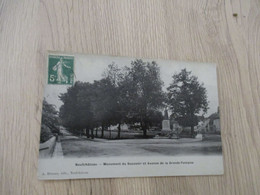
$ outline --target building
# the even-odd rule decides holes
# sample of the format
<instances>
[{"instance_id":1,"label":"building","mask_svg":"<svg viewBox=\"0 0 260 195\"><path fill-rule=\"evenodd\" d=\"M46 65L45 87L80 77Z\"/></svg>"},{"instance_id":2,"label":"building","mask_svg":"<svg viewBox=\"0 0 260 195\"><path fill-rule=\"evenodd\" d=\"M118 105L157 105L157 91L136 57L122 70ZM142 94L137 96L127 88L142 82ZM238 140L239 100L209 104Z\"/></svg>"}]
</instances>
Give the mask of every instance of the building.
<instances>
[{"instance_id":1,"label":"building","mask_svg":"<svg viewBox=\"0 0 260 195\"><path fill-rule=\"evenodd\" d=\"M220 131L220 121L219 112L215 113L214 113L207 118L204 123L204 129L205 127L204 132L207 133L220 133L221 129Z\"/></svg>"}]
</instances>

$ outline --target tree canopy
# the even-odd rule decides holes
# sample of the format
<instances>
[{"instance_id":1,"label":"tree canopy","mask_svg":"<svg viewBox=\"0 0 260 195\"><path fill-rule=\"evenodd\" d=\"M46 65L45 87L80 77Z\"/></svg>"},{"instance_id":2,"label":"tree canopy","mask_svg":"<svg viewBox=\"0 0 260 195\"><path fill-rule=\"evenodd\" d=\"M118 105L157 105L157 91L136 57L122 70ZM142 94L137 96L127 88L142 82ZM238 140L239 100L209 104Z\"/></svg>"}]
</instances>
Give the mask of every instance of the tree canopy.
<instances>
[{"instance_id":1,"label":"tree canopy","mask_svg":"<svg viewBox=\"0 0 260 195\"><path fill-rule=\"evenodd\" d=\"M74 133L81 133L84 128L89 129L93 128L95 124L94 123L94 117L93 106L92 102L94 98L93 95L93 85L89 83L85 83L77 81L74 85L69 88L68 89L66 93L60 95L60 98L63 103L64 104L60 107L60 111L59 115L62 120L62 122L63 126L68 128L70 130L74 131Z\"/></svg>"},{"instance_id":2,"label":"tree canopy","mask_svg":"<svg viewBox=\"0 0 260 195\"><path fill-rule=\"evenodd\" d=\"M127 73L124 78L121 84L120 89L121 93L124 98L125 102L127 106L127 116L128 122L137 122L141 123L141 127L143 131L143 135L146 136L146 132L150 122L152 118L149 116L155 116L157 112L163 105L164 98L164 94L162 90L163 83L160 77L160 71L159 67L156 62L145 62L139 59L132 61L131 66L127 69Z\"/></svg>"},{"instance_id":3,"label":"tree canopy","mask_svg":"<svg viewBox=\"0 0 260 195\"><path fill-rule=\"evenodd\" d=\"M183 126L190 126L192 131L194 130L194 126L197 125L198 121L196 115L201 112L206 113L208 109L208 104L206 87L205 89L204 84L199 82L197 77L191 74L191 71L187 71L186 69L182 69L180 73L174 74L172 78L173 80L169 87L167 88L168 92L168 103L172 112L179 123Z\"/></svg>"},{"instance_id":4,"label":"tree canopy","mask_svg":"<svg viewBox=\"0 0 260 195\"><path fill-rule=\"evenodd\" d=\"M103 78L92 83L77 82L68 89L66 93L60 95L60 98L63 103L60 109L60 115L64 126L74 131L81 131L85 129L89 130L95 127L102 127L102 136L105 127L112 125L118 125L118 137L120 137L121 124L126 123L140 123L143 131L144 136L146 136L146 131L148 127L156 121L158 122L162 117L157 110L161 108L165 97L162 89L163 83L160 78L160 70L156 62L146 62L137 59L132 62L130 67L120 68L114 63L110 64L103 74Z\"/></svg>"},{"instance_id":5,"label":"tree canopy","mask_svg":"<svg viewBox=\"0 0 260 195\"><path fill-rule=\"evenodd\" d=\"M62 124L69 129L75 132L82 132L83 129L87 129L87 135L90 129L93 133L93 128L102 127L102 137L104 133L104 129L112 125L118 125L118 139L120 136L121 124L125 123L134 125L139 123L143 132L143 136L147 136L147 129L156 124L160 124L163 118L162 113L162 108L167 104L174 115L174 118L183 126L190 126L193 132L194 126L198 124L197 116L200 112L207 113L208 107L207 92L203 83L199 82L197 77L191 74L191 72L184 69L172 76L172 82L167 89L167 95L162 89L163 83L160 77L160 68L156 62L145 62L139 59L135 59L129 67L120 68L115 63L111 63L105 71L102 78L91 83L80 82L78 81L68 89L66 93L59 95L63 104L60 108L59 116L62 120Z\"/></svg>"},{"instance_id":6,"label":"tree canopy","mask_svg":"<svg viewBox=\"0 0 260 195\"><path fill-rule=\"evenodd\" d=\"M41 132L40 141L42 142L46 141L55 133L59 133L59 126L58 113L54 106L55 105L49 104L44 98L43 102L42 113L42 119Z\"/></svg>"}]
</instances>

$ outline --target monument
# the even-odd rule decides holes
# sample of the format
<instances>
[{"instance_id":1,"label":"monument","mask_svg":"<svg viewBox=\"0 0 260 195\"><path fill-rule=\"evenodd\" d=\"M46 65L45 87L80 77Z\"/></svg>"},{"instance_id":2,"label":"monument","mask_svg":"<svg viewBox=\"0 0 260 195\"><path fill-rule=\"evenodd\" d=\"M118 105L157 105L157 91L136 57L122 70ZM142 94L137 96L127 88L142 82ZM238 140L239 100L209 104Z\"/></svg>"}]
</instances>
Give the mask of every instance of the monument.
<instances>
[{"instance_id":1,"label":"monument","mask_svg":"<svg viewBox=\"0 0 260 195\"><path fill-rule=\"evenodd\" d=\"M162 132L165 132L166 133L171 131L170 126L170 121L168 116L168 112L167 109L165 109L164 114L164 120L162 122Z\"/></svg>"}]
</instances>

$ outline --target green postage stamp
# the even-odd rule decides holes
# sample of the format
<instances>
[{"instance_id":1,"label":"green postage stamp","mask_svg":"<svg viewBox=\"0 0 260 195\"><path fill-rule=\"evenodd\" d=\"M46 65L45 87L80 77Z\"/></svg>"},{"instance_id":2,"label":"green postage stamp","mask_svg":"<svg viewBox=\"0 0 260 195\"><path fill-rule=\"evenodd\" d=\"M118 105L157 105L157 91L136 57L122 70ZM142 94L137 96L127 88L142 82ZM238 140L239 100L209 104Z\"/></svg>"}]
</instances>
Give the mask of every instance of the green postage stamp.
<instances>
[{"instance_id":1,"label":"green postage stamp","mask_svg":"<svg viewBox=\"0 0 260 195\"><path fill-rule=\"evenodd\" d=\"M56 55L48 55L48 84L53 84L68 85L72 85L74 80L74 56Z\"/></svg>"}]
</instances>

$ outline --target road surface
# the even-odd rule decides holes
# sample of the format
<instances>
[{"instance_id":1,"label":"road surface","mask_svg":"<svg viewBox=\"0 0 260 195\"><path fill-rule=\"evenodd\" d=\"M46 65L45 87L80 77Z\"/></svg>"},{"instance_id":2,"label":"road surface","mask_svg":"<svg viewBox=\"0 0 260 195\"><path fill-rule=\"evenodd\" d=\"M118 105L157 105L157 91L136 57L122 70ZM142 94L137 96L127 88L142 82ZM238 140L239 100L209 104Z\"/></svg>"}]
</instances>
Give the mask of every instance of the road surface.
<instances>
[{"instance_id":1,"label":"road surface","mask_svg":"<svg viewBox=\"0 0 260 195\"><path fill-rule=\"evenodd\" d=\"M191 143L190 144L188 139L181 139L177 140L171 139L140 139L118 140L90 139L77 137L77 136L68 135L61 138L61 143L64 157L95 157L128 156L166 156L170 155L172 156L195 155L221 155L222 151L221 142L216 139L211 139L207 141L200 141L194 142L194 139L190 139Z\"/></svg>"}]
</instances>

